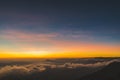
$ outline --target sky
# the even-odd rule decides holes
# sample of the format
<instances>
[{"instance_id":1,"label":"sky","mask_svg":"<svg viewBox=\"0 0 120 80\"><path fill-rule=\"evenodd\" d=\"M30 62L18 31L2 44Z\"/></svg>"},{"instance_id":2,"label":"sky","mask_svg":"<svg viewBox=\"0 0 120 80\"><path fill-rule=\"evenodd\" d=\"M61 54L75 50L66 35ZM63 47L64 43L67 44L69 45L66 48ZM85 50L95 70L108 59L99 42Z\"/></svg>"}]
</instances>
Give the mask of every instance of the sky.
<instances>
[{"instance_id":1,"label":"sky","mask_svg":"<svg viewBox=\"0 0 120 80\"><path fill-rule=\"evenodd\" d=\"M120 57L120 4L119 6L120 2L119 0L86 0L0 0L0 58L54 58L68 58L75 57L73 58L82 57Z\"/></svg>"}]
</instances>

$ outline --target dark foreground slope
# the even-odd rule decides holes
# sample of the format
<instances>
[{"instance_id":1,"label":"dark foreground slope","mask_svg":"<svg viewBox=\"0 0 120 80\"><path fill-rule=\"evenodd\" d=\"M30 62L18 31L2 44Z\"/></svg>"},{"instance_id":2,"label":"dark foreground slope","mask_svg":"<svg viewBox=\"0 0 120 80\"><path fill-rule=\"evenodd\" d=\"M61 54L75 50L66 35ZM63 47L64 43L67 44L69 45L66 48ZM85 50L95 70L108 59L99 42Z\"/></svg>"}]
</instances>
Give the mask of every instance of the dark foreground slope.
<instances>
[{"instance_id":1,"label":"dark foreground slope","mask_svg":"<svg viewBox=\"0 0 120 80\"><path fill-rule=\"evenodd\" d=\"M94 73L87 76L83 77L80 79L78 80L120 80L120 62L114 62L112 63L100 70L96 72L94 72Z\"/></svg>"},{"instance_id":2,"label":"dark foreground slope","mask_svg":"<svg viewBox=\"0 0 120 80\"><path fill-rule=\"evenodd\" d=\"M0 78L0 80L75 80L82 76L92 72L93 71L95 71L90 69L84 68L67 69L63 68L65 69L59 69L55 68L57 69L52 69L46 70L42 72L36 72L29 74L24 74L24 73L19 71L9 72L9 73L4 75L4 76Z\"/></svg>"}]
</instances>

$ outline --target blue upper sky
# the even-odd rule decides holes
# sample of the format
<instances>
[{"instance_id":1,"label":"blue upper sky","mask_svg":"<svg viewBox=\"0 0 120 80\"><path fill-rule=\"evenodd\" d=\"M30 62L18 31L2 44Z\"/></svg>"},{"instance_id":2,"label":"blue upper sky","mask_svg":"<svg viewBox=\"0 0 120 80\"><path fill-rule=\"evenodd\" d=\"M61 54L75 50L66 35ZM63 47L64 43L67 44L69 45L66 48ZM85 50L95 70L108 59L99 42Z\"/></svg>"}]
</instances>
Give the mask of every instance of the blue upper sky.
<instances>
[{"instance_id":1,"label":"blue upper sky","mask_svg":"<svg viewBox=\"0 0 120 80\"><path fill-rule=\"evenodd\" d=\"M0 31L7 30L20 30L35 33L58 33L64 35L65 35L63 39L66 38L72 40L72 38L68 36L70 35L71 37L71 34L76 35L85 35L83 34L90 36L92 35L95 39L95 41L118 43L120 42L120 1L118 0L93 0L1 0L0 3ZM60 37L56 38L59 39ZM75 39L78 40L80 39Z\"/></svg>"}]
</instances>

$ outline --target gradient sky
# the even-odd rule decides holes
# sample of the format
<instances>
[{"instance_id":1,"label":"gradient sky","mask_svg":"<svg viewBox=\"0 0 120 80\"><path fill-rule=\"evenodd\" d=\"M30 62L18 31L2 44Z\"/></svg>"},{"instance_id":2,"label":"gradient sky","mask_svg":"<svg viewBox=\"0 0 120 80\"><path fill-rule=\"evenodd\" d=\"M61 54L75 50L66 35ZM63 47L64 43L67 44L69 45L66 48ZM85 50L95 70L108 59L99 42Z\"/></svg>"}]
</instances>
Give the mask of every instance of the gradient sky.
<instances>
[{"instance_id":1,"label":"gradient sky","mask_svg":"<svg viewBox=\"0 0 120 80\"><path fill-rule=\"evenodd\" d=\"M119 56L120 58L120 1L118 0L85 0L0 0L0 58L15 58L20 57L18 58L29 57L38 57L42 58L47 57L53 58L62 57L98 57L115 56Z\"/></svg>"}]
</instances>

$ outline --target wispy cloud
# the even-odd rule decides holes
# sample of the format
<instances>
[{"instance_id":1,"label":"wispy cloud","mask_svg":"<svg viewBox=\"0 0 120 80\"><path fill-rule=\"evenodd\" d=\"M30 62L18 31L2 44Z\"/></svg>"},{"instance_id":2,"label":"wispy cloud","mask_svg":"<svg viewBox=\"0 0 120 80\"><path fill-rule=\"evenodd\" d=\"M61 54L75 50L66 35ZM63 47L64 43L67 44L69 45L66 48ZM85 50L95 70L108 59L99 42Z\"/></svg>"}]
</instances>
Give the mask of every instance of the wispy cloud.
<instances>
[{"instance_id":1,"label":"wispy cloud","mask_svg":"<svg viewBox=\"0 0 120 80\"><path fill-rule=\"evenodd\" d=\"M37 33L34 33L21 31L15 30L6 30L4 31L5 30L1 31L1 34L4 34L0 36L3 36L1 37L8 39L8 40L21 41L29 41L27 42L31 41L35 41L48 40L46 39L57 37L58 34L54 33L44 33L46 34L39 33L41 34Z\"/></svg>"},{"instance_id":2,"label":"wispy cloud","mask_svg":"<svg viewBox=\"0 0 120 80\"><path fill-rule=\"evenodd\" d=\"M118 53L120 48L119 44L113 44L97 42L91 41L91 38L93 38L93 36L90 36L86 34L73 34L65 35L62 33L46 33L25 31L16 30L12 30L8 29L10 30L3 30L0 32L0 36L1 38L12 42L13 43L15 43L12 45L16 45L20 47L20 51L22 48L22 50L27 51L27 50L32 51L43 51L60 52L100 52L98 53L102 52L106 53L105 52L109 53L109 52L111 53L116 52ZM90 41L88 40L82 40L83 38L90 39ZM76 38L79 38L79 40L76 40Z\"/></svg>"}]
</instances>

